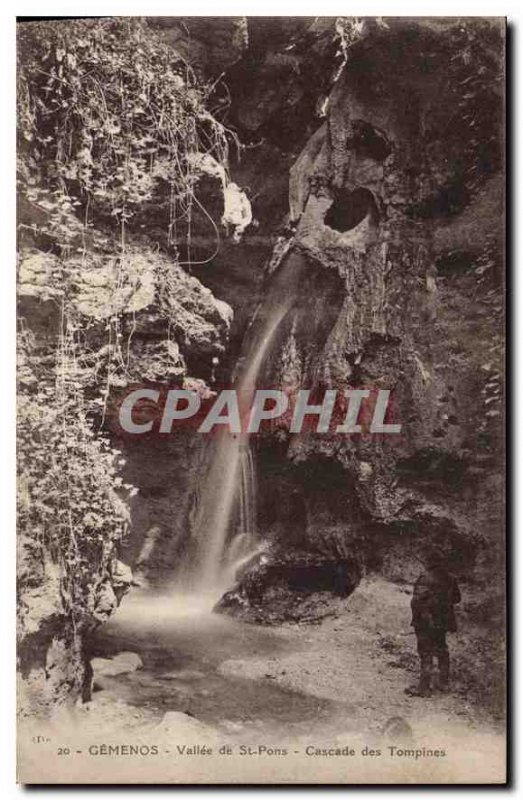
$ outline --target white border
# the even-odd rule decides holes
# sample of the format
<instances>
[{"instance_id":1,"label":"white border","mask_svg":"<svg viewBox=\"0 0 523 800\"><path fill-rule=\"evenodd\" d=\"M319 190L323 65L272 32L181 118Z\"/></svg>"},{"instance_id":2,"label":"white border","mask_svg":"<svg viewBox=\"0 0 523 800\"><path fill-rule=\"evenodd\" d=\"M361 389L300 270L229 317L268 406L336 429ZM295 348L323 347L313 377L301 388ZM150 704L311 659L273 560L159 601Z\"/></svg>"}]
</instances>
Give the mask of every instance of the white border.
<instances>
[{"instance_id":1,"label":"white border","mask_svg":"<svg viewBox=\"0 0 523 800\"><path fill-rule=\"evenodd\" d=\"M483 0L475 2L463 0L443 0L439 2L423 0L416 2L409 0L399 3L395 0L355 0L349 3L342 0L326 0L322 2L307 0L291 2L278 2L274 0L223 0L218 6L208 0L193 0L184 7L165 0L155 0L145 4L136 0L94 0L89 3L81 3L65 0L47 3L45 8L36 0L23 0L17 3L7 3L2 9L2 15L6 7L12 6L10 13L21 16L32 15L96 16L127 15L170 15L183 14L186 10L190 15L215 16L336 16L340 15L371 16L517 16L517 3L513 0L497 4Z\"/></svg>"},{"instance_id":2,"label":"white border","mask_svg":"<svg viewBox=\"0 0 523 800\"><path fill-rule=\"evenodd\" d=\"M219 4L198 0L185 4L154 0L148 3L114 0L80 3L69 1L43 3L34 2L4 2L0 11L0 76L2 92L0 102L2 121L0 128L0 187L4 196L0 216L0 243L3 257L0 269L0 352L2 357L0 403L2 446L0 453L2 500L0 511L2 542L0 585L3 628L0 668L0 781L4 797L18 797L22 789L14 786L14 719L15 697L14 687L15 589L14 558L15 551L14 452L15 443L14 388L14 254L15 250L14 135L15 102L14 89L14 16L54 16L169 15L188 13L194 15L303 16L328 15L383 16L507 16L513 27L513 65L514 69L513 148L521 137L520 114L522 91L521 60L518 56L521 4L513 0L497 3L482 1L395 2L391 0L342 2L333 0L290 2L240 0L224 0ZM518 419L509 434L514 448L514 509L512 547L516 560L512 584L513 616L514 661L512 665L512 679L516 685L511 698L518 701L514 713L512 735L516 736L513 761L514 779L520 784L518 763L523 763L523 747L521 741L522 693L516 689L521 665L522 631L518 619L522 610L518 583L523 575L523 551L517 542L522 532L521 501L523 497L523 473L520 462L523 442L522 427ZM511 166L513 173L513 270L512 289L515 294L513 344L516 372L513 376L513 413L517 412L522 396L521 354L523 350L523 312L521 290L518 231L523 221L516 202L521 184L521 160L516 157ZM412 787L415 793L444 794L446 798L460 797L460 790L452 788L429 790ZM335 792L377 796L391 790L381 789L363 790L347 787ZM190 792L191 797L203 797L205 789L189 790L172 788L178 795ZM99 790L93 787L87 791L107 796L112 791L129 792L128 788ZM150 796L154 789L145 786L132 794L138 797ZM273 790L269 788L256 792L278 798L285 790ZM494 788L481 792L483 797L499 792ZM230 792L225 788L212 792L224 796ZM60 792L63 796L76 791L72 787ZM55 793L58 789L50 787L41 794ZM248 790L234 791L235 796L243 796ZM309 790L295 789L301 795Z\"/></svg>"}]
</instances>

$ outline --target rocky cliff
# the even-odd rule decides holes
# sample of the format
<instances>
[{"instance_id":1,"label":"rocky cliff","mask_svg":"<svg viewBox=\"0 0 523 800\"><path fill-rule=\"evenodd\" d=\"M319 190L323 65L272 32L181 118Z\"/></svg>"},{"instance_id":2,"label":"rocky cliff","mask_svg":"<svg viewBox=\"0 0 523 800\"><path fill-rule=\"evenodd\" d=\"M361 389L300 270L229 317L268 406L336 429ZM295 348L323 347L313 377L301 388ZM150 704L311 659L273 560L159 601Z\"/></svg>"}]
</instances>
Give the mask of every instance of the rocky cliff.
<instances>
[{"instance_id":1,"label":"rocky cliff","mask_svg":"<svg viewBox=\"0 0 523 800\"><path fill-rule=\"evenodd\" d=\"M503 31L500 22L463 20L299 20L247 20L247 37L238 37L239 21L229 21L229 41L238 43L232 65L215 53L216 61L201 68L225 72L229 118L248 147L232 174L240 185L249 187L257 227L250 227L232 256L228 248L198 274L235 307L237 326L243 331L255 297L259 303L270 295L272 276L292 261L307 274L307 287L284 325L259 385L390 388L402 431L400 436L292 435L280 429L257 439L260 529L276 547L313 549L332 555L355 554L366 569L377 569L396 579L411 580L428 543L443 549L458 572L475 580L503 564L502 441L503 291ZM163 21L164 34L171 30L180 23Z\"/></svg>"},{"instance_id":2,"label":"rocky cliff","mask_svg":"<svg viewBox=\"0 0 523 800\"><path fill-rule=\"evenodd\" d=\"M266 385L284 385L389 388L395 399L395 418L402 423L401 436L298 436L260 443L260 459L270 464L262 509L279 509L269 514L265 524L284 537L286 524L277 518L291 496L301 498L301 516L290 511L299 540L329 548L336 539L359 550L365 563L397 577L409 578L428 539L448 552L456 568L469 572L476 554L479 564L503 557L500 459L502 455L503 274L502 79L500 27L486 23L381 20L363 22L347 31L347 60L322 107L325 115L289 170L289 232L282 259L306 261L321 295L327 273L338 288L325 294L321 310L311 311L310 301L298 312L265 376ZM328 321L329 331L321 337L310 322L316 316Z\"/></svg>"}]
</instances>

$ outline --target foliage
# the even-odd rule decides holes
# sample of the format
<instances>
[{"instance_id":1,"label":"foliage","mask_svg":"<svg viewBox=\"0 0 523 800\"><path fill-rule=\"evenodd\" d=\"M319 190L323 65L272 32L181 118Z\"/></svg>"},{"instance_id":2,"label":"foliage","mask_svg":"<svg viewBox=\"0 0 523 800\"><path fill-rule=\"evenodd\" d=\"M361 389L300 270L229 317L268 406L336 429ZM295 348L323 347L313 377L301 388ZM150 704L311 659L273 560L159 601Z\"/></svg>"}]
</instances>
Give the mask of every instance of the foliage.
<instances>
[{"instance_id":1,"label":"foliage","mask_svg":"<svg viewBox=\"0 0 523 800\"><path fill-rule=\"evenodd\" d=\"M128 521L128 511L117 491L135 492L132 486L124 486L118 475L119 468L124 462L103 436L94 434L85 412L81 390L68 372L67 361L70 356L64 346L57 381L37 379L32 367L34 346L34 336L26 331L19 336L19 397L18 429L19 521L20 529L28 538L32 550L43 561L46 554L61 567L61 587L63 604L77 619L92 600L96 578L102 576L113 553L114 544L124 536Z\"/></svg>"},{"instance_id":2,"label":"foliage","mask_svg":"<svg viewBox=\"0 0 523 800\"><path fill-rule=\"evenodd\" d=\"M62 599L76 621L92 609L94 585L105 575L116 544L125 534L129 516L123 497L137 491L118 476L124 461L102 433L93 429L92 405L104 414L112 378L118 370L126 372L121 316L126 312L122 299L137 283L133 242L126 241L141 228L141 212L168 198L168 240L175 254L180 229L190 239L192 207L200 205L194 190L201 173L196 165L203 154L220 167L223 187L227 186L228 132L205 109L210 87L200 84L189 66L164 44L140 18L27 23L19 25L18 66L19 195L31 222L30 246L43 246L46 251L25 252L23 261L44 285L39 296L57 305L59 321L55 338L46 335L43 342L22 327L19 338L19 518L21 538L43 562L46 553L60 566ZM103 321L80 312L73 301L88 266L97 283L106 277L111 308ZM86 399L85 369L94 371L97 396ZM105 355L104 375L92 345ZM112 301L109 287L116 285Z\"/></svg>"},{"instance_id":3,"label":"foliage","mask_svg":"<svg viewBox=\"0 0 523 800\"><path fill-rule=\"evenodd\" d=\"M31 23L20 26L18 78L21 192L28 200L49 207L59 242L69 246L70 225L64 215L76 214L88 228L105 218L121 236L141 206L166 193L169 205L169 243L175 243L178 223L189 223L195 199L194 186L199 176L191 156L204 152L226 167L228 155L227 130L207 111L205 104L211 88L199 83L190 67L156 36L140 18L113 19Z\"/></svg>"},{"instance_id":4,"label":"foliage","mask_svg":"<svg viewBox=\"0 0 523 800\"><path fill-rule=\"evenodd\" d=\"M432 105L426 133L428 146L429 164L447 164L447 200L452 212L459 211L468 200L477 193L486 180L503 167L503 144L502 140L504 80L502 30L498 21L472 19L453 26L444 38L444 46L434 44L426 56L429 63L440 61L444 66L436 100Z\"/></svg>"}]
</instances>

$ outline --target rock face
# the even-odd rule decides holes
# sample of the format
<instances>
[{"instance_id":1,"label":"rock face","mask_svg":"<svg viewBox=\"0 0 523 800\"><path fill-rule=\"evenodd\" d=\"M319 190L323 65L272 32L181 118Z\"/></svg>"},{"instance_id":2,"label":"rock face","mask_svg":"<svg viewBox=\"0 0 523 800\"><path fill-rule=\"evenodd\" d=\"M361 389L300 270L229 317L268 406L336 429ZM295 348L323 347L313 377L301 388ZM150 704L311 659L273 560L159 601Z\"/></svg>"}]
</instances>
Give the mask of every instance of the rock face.
<instances>
[{"instance_id":1,"label":"rock face","mask_svg":"<svg viewBox=\"0 0 523 800\"><path fill-rule=\"evenodd\" d=\"M209 18L187 17L156 17L148 19L150 26L159 32L164 41L191 64L209 74L218 74L232 65L241 57L248 44L248 32L247 19L240 17L221 17Z\"/></svg>"},{"instance_id":2,"label":"rock face","mask_svg":"<svg viewBox=\"0 0 523 800\"><path fill-rule=\"evenodd\" d=\"M232 309L225 302L215 298L210 290L172 261L143 246L136 246L128 248L124 264L120 257L92 254L88 259L71 257L65 261L52 254L33 249L22 250L19 269L19 314L30 321L31 327L48 336L47 346L53 342L59 322L59 301L64 298L66 285L70 295L67 299L73 312L81 323L89 325L89 337L93 345L99 344L85 368L83 378L94 386L99 382L99 374L111 352L106 343L106 325L120 316L120 337L127 340L125 374L112 370L110 385L124 387L134 382L184 379L188 374L209 377L212 371L212 359L223 355L233 315ZM92 365L97 362L96 374Z\"/></svg>"},{"instance_id":3,"label":"rock face","mask_svg":"<svg viewBox=\"0 0 523 800\"><path fill-rule=\"evenodd\" d=\"M280 546L319 547L333 554L340 545L359 558L365 569L379 569L391 576L409 580L419 568L418 559L428 544L442 547L458 570L469 573L476 558L477 575L495 562L502 573L503 545L497 536L502 527L502 455L501 391L503 287L502 108L501 31L497 23L478 23L464 27L455 21L387 20L347 28L347 61L325 102L325 122L321 121L290 169L289 214L292 229L270 264L271 271L284 270L292 260L313 276L331 275L339 305L316 283L317 298L328 330L320 338L307 291L297 302L264 369L259 385L390 389L394 400L394 419L402 424L401 436L293 435L280 429L258 441L261 530ZM248 576L240 581L240 594L247 592ZM472 53L479 59L471 69Z\"/></svg>"},{"instance_id":4,"label":"rock face","mask_svg":"<svg viewBox=\"0 0 523 800\"><path fill-rule=\"evenodd\" d=\"M49 557L41 564L37 550L25 537L20 537L18 556L19 613L18 638L19 676L18 686L19 712L23 716L48 716L56 707L69 704L81 694L88 700L90 696L90 672L87 655L84 651L82 637L107 619L116 609L122 597L131 586L132 576L129 568L120 562L108 560L97 574L93 572L90 591L81 620L75 619L63 598L63 572Z\"/></svg>"},{"instance_id":5,"label":"rock face","mask_svg":"<svg viewBox=\"0 0 523 800\"><path fill-rule=\"evenodd\" d=\"M41 436L36 419L56 422L47 404L54 395L54 378L59 356L60 307L67 289L69 307L79 329L87 329L89 355L71 365L71 382L85 394L86 406L98 426L104 423L99 402L100 384L107 380L107 429L114 431L113 443L120 443L119 466L129 457L132 466L128 473L136 478L135 488L144 492L131 502L133 533L124 552L124 562L133 557L135 540L140 551L151 520L164 522L163 533L170 531L170 505L165 509L155 491L149 492L147 481L159 480L165 488L166 441L157 450L145 447L145 459L139 457L141 442L136 446L119 436L116 411L119 396L130 386L166 381L178 385L197 382L204 388L213 371L212 359L224 353L233 310L224 302L217 300L199 280L142 245L130 250L125 270L116 258L100 255L87 260L63 259L34 248L20 250L19 312L31 334L32 346L24 351L19 363L20 435L24 453L28 440ZM47 715L58 705L73 702L78 695L90 699L91 673L83 638L112 615L135 580L129 567L117 558L119 546L108 519L104 521L101 535L97 516L93 517L94 532L84 511L78 518L90 543L81 594L71 601L67 573L57 553L48 553L58 535L53 519L44 527L35 514L40 474L30 465L21 467L18 576L19 604L20 713ZM117 318L121 340L127 341L125 371L114 369L114 350L106 333ZM107 497L124 520L131 520L124 499L108 488ZM202 455L194 440L183 457L197 466ZM73 471L73 454L64 457L64 469ZM180 492L187 488L177 480L178 466L171 480ZM57 447L63 447L63 437L58 429ZM168 552L173 560L173 540L170 536ZM79 506L86 506L84 496L78 496ZM23 480L26 470L30 474L28 486ZM34 449L29 461L38 464ZM41 467L48 470L45 453ZM155 512L149 518L151 500Z\"/></svg>"}]
</instances>

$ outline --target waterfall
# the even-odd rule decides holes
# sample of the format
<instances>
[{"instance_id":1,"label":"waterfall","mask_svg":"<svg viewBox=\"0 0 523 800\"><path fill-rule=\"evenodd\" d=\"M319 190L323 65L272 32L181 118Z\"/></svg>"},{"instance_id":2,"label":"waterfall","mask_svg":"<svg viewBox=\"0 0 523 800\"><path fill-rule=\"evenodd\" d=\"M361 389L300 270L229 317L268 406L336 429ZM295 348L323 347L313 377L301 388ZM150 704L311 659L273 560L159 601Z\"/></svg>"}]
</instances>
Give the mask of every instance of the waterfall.
<instances>
[{"instance_id":1,"label":"waterfall","mask_svg":"<svg viewBox=\"0 0 523 800\"><path fill-rule=\"evenodd\" d=\"M247 534L256 536L256 481L254 461L251 447L248 447L242 450L241 465L240 508L240 530ZM242 555L245 553L239 552L238 556Z\"/></svg>"},{"instance_id":2,"label":"waterfall","mask_svg":"<svg viewBox=\"0 0 523 800\"><path fill-rule=\"evenodd\" d=\"M209 471L200 490L199 505L193 532L196 536L197 548L196 558L191 570L192 576L192 590L213 605L223 592L231 586L237 565L254 553L257 545L256 526L256 483L253 457L248 434L234 434L222 429L217 435ZM248 350L235 382L239 399L241 415L243 419L251 406L260 369L269 350L276 331L290 307L291 299L284 301L279 303L263 318Z\"/></svg>"}]
</instances>

